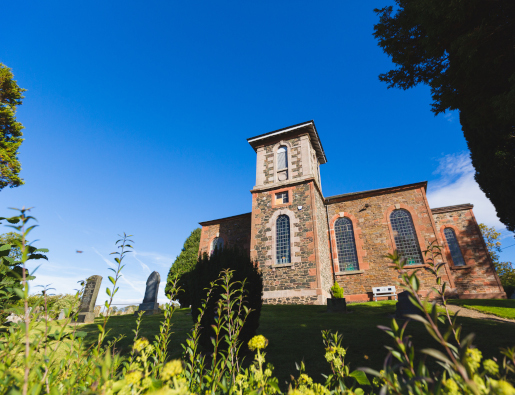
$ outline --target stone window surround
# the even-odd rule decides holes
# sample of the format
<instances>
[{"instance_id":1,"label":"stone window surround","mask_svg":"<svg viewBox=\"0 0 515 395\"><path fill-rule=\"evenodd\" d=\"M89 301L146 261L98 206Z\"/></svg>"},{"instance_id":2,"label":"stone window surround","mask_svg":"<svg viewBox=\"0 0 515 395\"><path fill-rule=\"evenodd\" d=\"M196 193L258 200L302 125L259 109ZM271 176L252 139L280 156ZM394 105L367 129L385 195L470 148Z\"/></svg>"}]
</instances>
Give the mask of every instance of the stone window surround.
<instances>
[{"instance_id":1,"label":"stone window surround","mask_svg":"<svg viewBox=\"0 0 515 395\"><path fill-rule=\"evenodd\" d=\"M425 241L421 233L419 221L419 217L415 210L411 207L403 203L399 203L388 207L384 215L384 220L388 227L390 238L391 243L391 247L388 251L389 254L393 254L394 250L396 250L396 246L393 231L390 220L390 214L395 210L403 209L409 212L411 216L418 242L424 264L406 265L405 268L408 269L424 267L427 267L429 255L427 259L422 252L426 245ZM389 266L396 266L392 264L389 264ZM435 238L436 240L436 233Z\"/></svg>"},{"instance_id":2,"label":"stone window surround","mask_svg":"<svg viewBox=\"0 0 515 395\"><path fill-rule=\"evenodd\" d=\"M228 246L228 240L226 236L218 231L215 235L208 239L207 250L208 257L210 255L212 244L215 238L219 237L223 239L224 243L223 248L227 248Z\"/></svg>"},{"instance_id":3,"label":"stone window surround","mask_svg":"<svg viewBox=\"0 0 515 395\"><path fill-rule=\"evenodd\" d=\"M274 212L274 213L270 219L268 225L270 231L265 233L269 240L271 239L271 249L264 264L273 267L289 267L301 263L300 250L300 237L295 236L299 221L294 212L286 208L281 208ZM277 218L281 215L287 215L290 220L290 244L291 262L286 264L275 264L277 235L276 234L277 230L276 224Z\"/></svg>"},{"instance_id":4,"label":"stone window surround","mask_svg":"<svg viewBox=\"0 0 515 395\"><path fill-rule=\"evenodd\" d=\"M273 165L274 179L274 183L284 182L292 179L292 173L291 175L292 169L292 145L287 141L282 140L275 144L272 151L274 155ZM287 150L287 167L279 170L277 167L277 152L280 146L285 146ZM287 178L283 181L279 181L278 176L279 173L286 171L287 173Z\"/></svg>"},{"instance_id":5,"label":"stone window surround","mask_svg":"<svg viewBox=\"0 0 515 395\"><path fill-rule=\"evenodd\" d=\"M340 212L332 217L329 224L332 252L333 250L333 271L335 275L342 275L359 274L364 273L365 270L369 269L369 264L365 262L363 258L367 255L363 247L363 242L361 238L362 232L357 220L353 215L347 212ZM336 238L334 226L337 219L346 217L351 220L353 227L355 246L357 254L359 270L356 271L340 272L339 268L338 251L336 242Z\"/></svg>"},{"instance_id":6,"label":"stone window surround","mask_svg":"<svg viewBox=\"0 0 515 395\"><path fill-rule=\"evenodd\" d=\"M268 193L271 195L271 199L272 203L271 206L273 208L279 208L284 207L291 206L293 201L293 190L296 189L296 186L289 186L291 187L286 187L278 189L274 189ZM288 192L288 198L289 202L287 203L281 204L277 204L275 203L276 199L276 194L281 192Z\"/></svg>"},{"instance_id":7,"label":"stone window surround","mask_svg":"<svg viewBox=\"0 0 515 395\"><path fill-rule=\"evenodd\" d=\"M472 267L476 265L475 261L471 258L467 257L463 250L461 241L463 238L463 232L459 228L454 225L446 224L441 226L440 232L441 236L444 241L444 249L445 255L447 259L446 260L449 264L450 268L454 270L467 269ZM451 255L449 246L446 238L444 232L446 228L450 228L454 230L458 244L463 257L466 264L465 266L455 266ZM472 261L472 263L468 262Z\"/></svg>"}]
</instances>

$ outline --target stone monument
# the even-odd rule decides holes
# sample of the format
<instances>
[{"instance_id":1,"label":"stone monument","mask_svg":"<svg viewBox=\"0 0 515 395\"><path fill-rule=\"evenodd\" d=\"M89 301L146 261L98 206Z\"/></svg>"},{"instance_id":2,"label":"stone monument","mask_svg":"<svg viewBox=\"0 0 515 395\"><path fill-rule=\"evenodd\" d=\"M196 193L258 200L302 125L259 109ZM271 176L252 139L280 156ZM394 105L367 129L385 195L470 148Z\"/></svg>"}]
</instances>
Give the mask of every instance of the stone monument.
<instances>
[{"instance_id":1,"label":"stone monument","mask_svg":"<svg viewBox=\"0 0 515 395\"><path fill-rule=\"evenodd\" d=\"M405 291L398 293L398 301L396 304L396 310L395 314L396 318L406 319L405 315L423 315L423 313L417 306L413 304L409 298L410 292Z\"/></svg>"},{"instance_id":2,"label":"stone monument","mask_svg":"<svg viewBox=\"0 0 515 395\"><path fill-rule=\"evenodd\" d=\"M62 319L66 318L65 311L64 309L61 309L58 317L58 320L62 320Z\"/></svg>"},{"instance_id":3,"label":"stone monument","mask_svg":"<svg viewBox=\"0 0 515 395\"><path fill-rule=\"evenodd\" d=\"M95 275L88 278L84 291L79 309L78 317L76 322L83 323L93 323L95 316L94 310L100 286L102 281L102 277L98 275Z\"/></svg>"},{"instance_id":4,"label":"stone monument","mask_svg":"<svg viewBox=\"0 0 515 395\"><path fill-rule=\"evenodd\" d=\"M94 314L95 318L98 318L100 316L100 312L102 308L102 306L95 306L94 310Z\"/></svg>"},{"instance_id":5,"label":"stone monument","mask_svg":"<svg viewBox=\"0 0 515 395\"><path fill-rule=\"evenodd\" d=\"M155 271L150 274L147 280L146 285L146 289L143 301L139 306L139 311L144 311L144 315L156 314L160 313L159 305L157 302L158 291L160 282L160 274Z\"/></svg>"}]
</instances>

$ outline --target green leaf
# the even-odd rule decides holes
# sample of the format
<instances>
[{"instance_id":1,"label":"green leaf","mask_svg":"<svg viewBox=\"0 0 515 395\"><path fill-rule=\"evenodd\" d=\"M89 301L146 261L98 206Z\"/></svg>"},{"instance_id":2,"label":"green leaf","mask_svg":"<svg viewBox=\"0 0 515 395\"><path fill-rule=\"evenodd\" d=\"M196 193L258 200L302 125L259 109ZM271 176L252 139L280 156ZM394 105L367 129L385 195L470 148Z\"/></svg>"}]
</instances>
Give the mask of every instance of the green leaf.
<instances>
[{"instance_id":1,"label":"green leaf","mask_svg":"<svg viewBox=\"0 0 515 395\"><path fill-rule=\"evenodd\" d=\"M115 284L115 280L112 276L108 276L109 281L114 285Z\"/></svg>"},{"instance_id":2,"label":"green leaf","mask_svg":"<svg viewBox=\"0 0 515 395\"><path fill-rule=\"evenodd\" d=\"M107 286L106 288L106 292L108 296L111 296L111 291Z\"/></svg>"},{"instance_id":3,"label":"green leaf","mask_svg":"<svg viewBox=\"0 0 515 395\"><path fill-rule=\"evenodd\" d=\"M429 355L435 358L448 364L448 365L452 365L452 362L441 352L437 350L433 349L422 349L421 352L427 355Z\"/></svg>"}]
</instances>

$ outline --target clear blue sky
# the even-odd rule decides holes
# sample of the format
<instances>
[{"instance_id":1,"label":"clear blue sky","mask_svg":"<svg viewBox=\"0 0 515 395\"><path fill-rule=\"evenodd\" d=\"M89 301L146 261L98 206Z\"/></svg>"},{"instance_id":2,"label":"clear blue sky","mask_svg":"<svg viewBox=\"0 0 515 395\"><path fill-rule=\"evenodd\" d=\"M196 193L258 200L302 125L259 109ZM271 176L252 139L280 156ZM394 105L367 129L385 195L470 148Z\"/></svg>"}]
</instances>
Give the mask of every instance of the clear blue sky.
<instances>
[{"instance_id":1,"label":"clear blue sky","mask_svg":"<svg viewBox=\"0 0 515 395\"><path fill-rule=\"evenodd\" d=\"M71 291L78 279L97 274L107 277L107 263L118 233L134 233L136 256L128 260L118 302L140 301L149 271L158 270L163 281L186 236L202 221L249 212L255 176L255 155L245 138L314 119L329 162L320 168L325 196L430 180L429 197L432 207L473 202L478 221L500 227L494 211L474 183L457 114L434 117L430 110L430 94L426 86L407 91L389 90L377 78L393 66L371 35L377 18L372 9L390 4L388 0L362 2L264 1L257 2L101 1L16 1L3 4L1 62L11 67L19 84L28 90L17 117L27 128L20 154L26 186L0 192L0 215L8 214L6 207L32 206L41 226L33 232L39 246L50 248L50 260L39 269L37 283L53 285L59 293ZM515 262L515 246L501 255ZM504 246L514 244L513 234L504 233Z\"/></svg>"}]
</instances>

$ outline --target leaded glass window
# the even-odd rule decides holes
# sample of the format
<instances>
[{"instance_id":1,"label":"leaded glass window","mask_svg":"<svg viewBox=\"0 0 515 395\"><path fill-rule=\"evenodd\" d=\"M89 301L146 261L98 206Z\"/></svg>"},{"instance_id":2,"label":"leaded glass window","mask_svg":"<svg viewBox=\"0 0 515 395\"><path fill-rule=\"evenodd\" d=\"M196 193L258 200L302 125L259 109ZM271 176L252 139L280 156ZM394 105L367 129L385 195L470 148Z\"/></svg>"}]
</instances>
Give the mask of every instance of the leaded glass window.
<instances>
[{"instance_id":1,"label":"leaded glass window","mask_svg":"<svg viewBox=\"0 0 515 395\"><path fill-rule=\"evenodd\" d=\"M288 192L281 192L276 194L276 204L285 204L289 202L288 196Z\"/></svg>"},{"instance_id":2,"label":"leaded glass window","mask_svg":"<svg viewBox=\"0 0 515 395\"><path fill-rule=\"evenodd\" d=\"M353 227L351 220L344 217L336 220L334 227L338 253L339 271L359 270Z\"/></svg>"},{"instance_id":3,"label":"leaded glass window","mask_svg":"<svg viewBox=\"0 0 515 395\"><path fill-rule=\"evenodd\" d=\"M286 215L281 215L277 218L276 227L276 264L280 264L291 263L290 233L290 218Z\"/></svg>"},{"instance_id":4,"label":"leaded glass window","mask_svg":"<svg viewBox=\"0 0 515 395\"><path fill-rule=\"evenodd\" d=\"M212 255L215 251L215 250L219 252L220 251L222 250L224 246L224 242L223 238L219 237L217 237L213 240L210 253Z\"/></svg>"},{"instance_id":5,"label":"leaded glass window","mask_svg":"<svg viewBox=\"0 0 515 395\"><path fill-rule=\"evenodd\" d=\"M445 228L444 232L449 248L454 266L465 266L466 264L457 240L455 232L452 228Z\"/></svg>"},{"instance_id":6,"label":"leaded glass window","mask_svg":"<svg viewBox=\"0 0 515 395\"><path fill-rule=\"evenodd\" d=\"M397 250L400 256L406 260L406 264L410 265L413 264L423 264L423 261L414 226L410 213L405 210L400 209L398 210L394 210L390 215L391 226L394 234L394 239Z\"/></svg>"},{"instance_id":7,"label":"leaded glass window","mask_svg":"<svg viewBox=\"0 0 515 395\"><path fill-rule=\"evenodd\" d=\"M277 151L277 168L278 170L285 169L288 167L287 153L287 148L284 146L280 146L278 150Z\"/></svg>"}]
</instances>

